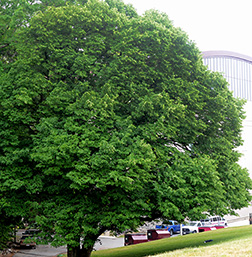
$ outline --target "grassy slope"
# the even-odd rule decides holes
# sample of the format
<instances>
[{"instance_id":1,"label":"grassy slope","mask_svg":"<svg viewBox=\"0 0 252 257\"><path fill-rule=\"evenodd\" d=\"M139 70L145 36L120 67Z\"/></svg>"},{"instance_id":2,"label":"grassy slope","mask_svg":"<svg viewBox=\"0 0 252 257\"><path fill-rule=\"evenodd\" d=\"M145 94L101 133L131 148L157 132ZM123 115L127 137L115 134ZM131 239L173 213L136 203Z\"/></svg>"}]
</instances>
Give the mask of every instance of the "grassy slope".
<instances>
[{"instance_id":1,"label":"grassy slope","mask_svg":"<svg viewBox=\"0 0 252 257\"><path fill-rule=\"evenodd\" d=\"M209 244L208 246L202 247L186 248L178 250L172 251L167 252L156 255L146 256L147 257L201 257L247 257L252 256L251 239L251 235L250 238L237 240L233 241L228 241L223 243L217 244Z\"/></svg>"},{"instance_id":2,"label":"grassy slope","mask_svg":"<svg viewBox=\"0 0 252 257\"><path fill-rule=\"evenodd\" d=\"M245 226L241 227L238 227L222 229L183 236L174 237L166 239L159 240L130 246L98 251L92 253L92 257L140 257L162 253L169 251L173 251L179 249L201 247L220 244L221 243L244 239L244 240L249 238L252 239L252 226ZM204 243L205 240L214 240L209 243Z\"/></svg>"}]
</instances>

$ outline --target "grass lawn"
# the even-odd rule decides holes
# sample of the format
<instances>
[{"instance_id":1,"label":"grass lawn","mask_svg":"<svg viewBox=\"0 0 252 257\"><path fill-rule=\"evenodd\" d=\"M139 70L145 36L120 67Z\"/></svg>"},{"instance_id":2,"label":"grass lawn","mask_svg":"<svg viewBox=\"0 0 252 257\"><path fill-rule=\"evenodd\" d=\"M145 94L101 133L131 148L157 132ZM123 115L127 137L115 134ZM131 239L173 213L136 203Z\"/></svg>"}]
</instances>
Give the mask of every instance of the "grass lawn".
<instances>
[{"instance_id":1,"label":"grass lawn","mask_svg":"<svg viewBox=\"0 0 252 257\"><path fill-rule=\"evenodd\" d=\"M228 228L182 236L173 237L135 245L104 250L95 251L92 253L92 257L139 257L150 256L163 257L178 256L182 257L193 256L243 256L252 256L252 226L244 226L238 227ZM207 240L214 240L207 243L203 242Z\"/></svg>"},{"instance_id":2,"label":"grass lawn","mask_svg":"<svg viewBox=\"0 0 252 257\"><path fill-rule=\"evenodd\" d=\"M202 257L247 257L252 256L251 239L251 238L252 237L244 239L236 240L230 242L226 242L218 244L214 244L210 246L202 247L187 248L164 253L162 254L155 255L155 257L197 257L195 256ZM150 257L154 257L153 255Z\"/></svg>"}]
</instances>

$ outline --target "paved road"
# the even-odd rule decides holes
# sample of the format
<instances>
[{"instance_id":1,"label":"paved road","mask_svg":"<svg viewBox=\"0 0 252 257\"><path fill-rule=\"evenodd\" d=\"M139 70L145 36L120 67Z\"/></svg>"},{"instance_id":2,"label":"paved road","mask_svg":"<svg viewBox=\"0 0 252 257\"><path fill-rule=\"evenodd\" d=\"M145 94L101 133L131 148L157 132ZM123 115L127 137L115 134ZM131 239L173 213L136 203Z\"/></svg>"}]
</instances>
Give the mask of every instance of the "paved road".
<instances>
[{"instance_id":1,"label":"paved road","mask_svg":"<svg viewBox=\"0 0 252 257\"><path fill-rule=\"evenodd\" d=\"M61 253L65 253L66 251L66 247L62 247L56 248L46 245L38 245L36 249L20 249L18 253L14 254L14 257L52 257L56 256ZM95 244L94 248L95 250L99 250L113 248L124 246L124 238L109 237L101 236L99 239L101 240Z\"/></svg>"},{"instance_id":2,"label":"paved road","mask_svg":"<svg viewBox=\"0 0 252 257\"><path fill-rule=\"evenodd\" d=\"M109 249L112 248L120 247L124 246L124 237L117 238L115 237L110 237L102 236L100 237L99 238L100 242L96 242L95 246L94 247L95 250Z\"/></svg>"},{"instance_id":3,"label":"paved road","mask_svg":"<svg viewBox=\"0 0 252 257\"><path fill-rule=\"evenodd\" d=\"M36 249L21 249L17 252L19 253L14 254L14 257L46 257L44 256L50 257L57 256L58 254L66 252L66 247L61 247L57 248L51 247L47 245L38 245Z\"/></svg>"}]
</instances>

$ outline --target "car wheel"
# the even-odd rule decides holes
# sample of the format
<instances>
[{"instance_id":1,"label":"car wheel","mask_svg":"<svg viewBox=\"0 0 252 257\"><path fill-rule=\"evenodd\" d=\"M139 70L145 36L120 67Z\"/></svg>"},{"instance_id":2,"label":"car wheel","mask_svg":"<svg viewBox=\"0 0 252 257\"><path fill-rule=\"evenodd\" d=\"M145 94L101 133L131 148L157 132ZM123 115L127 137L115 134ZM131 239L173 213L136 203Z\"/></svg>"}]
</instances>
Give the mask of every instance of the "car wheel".
<instances>
[{"instance_id":1,"label":"car wheel","mask_svg":"<svg viewBox=\"0 0 252 257\"><path fill-rule=\"evenodd\" d=\"M171 229L170 231L170 235L171 237L174 233L173 234L173 229Z\"/></svg>"}]
</instances>

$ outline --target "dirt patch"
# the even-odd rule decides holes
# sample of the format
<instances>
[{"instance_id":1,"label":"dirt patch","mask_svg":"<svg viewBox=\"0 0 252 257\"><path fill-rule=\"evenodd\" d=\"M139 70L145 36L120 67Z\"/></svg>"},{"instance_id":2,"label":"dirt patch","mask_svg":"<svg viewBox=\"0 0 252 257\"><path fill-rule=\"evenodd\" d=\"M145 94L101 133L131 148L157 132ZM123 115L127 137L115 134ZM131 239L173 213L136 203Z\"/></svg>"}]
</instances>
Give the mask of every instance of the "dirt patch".
<instances>
[{"instance_id":1,"label":"dirt patch","mask_svg":"<svg viewBox=\"0 0 252 257\"><path fill-rule=\"evenodd\" d=\"M12 249L8 249L4 251L0 251L0 257L13 257L14 254L18 252L18 250L14 249L10 248Z\"/></svg>"},{"instance_id":2,"label":"dirt patch","mask_svg":"<svg viewBox=\"0 0 252 257\"><path fill-rule=\"evenodd\" d=\"M6 254L0 254L0 257L14 257L12 256L16 253L10 253Z\"/></svg>"}]
</instances>

